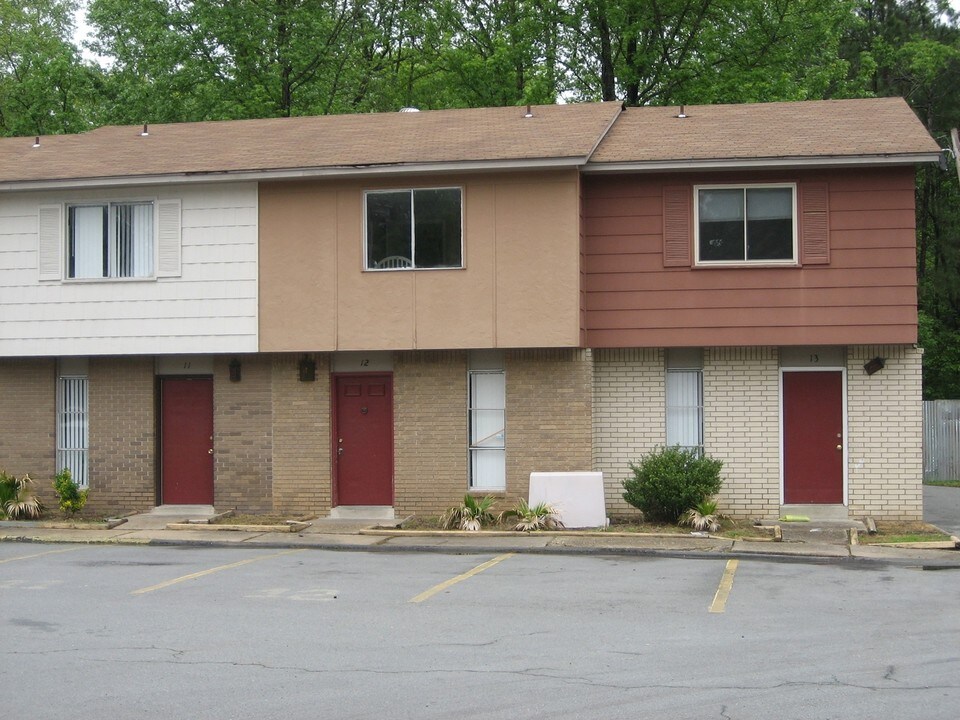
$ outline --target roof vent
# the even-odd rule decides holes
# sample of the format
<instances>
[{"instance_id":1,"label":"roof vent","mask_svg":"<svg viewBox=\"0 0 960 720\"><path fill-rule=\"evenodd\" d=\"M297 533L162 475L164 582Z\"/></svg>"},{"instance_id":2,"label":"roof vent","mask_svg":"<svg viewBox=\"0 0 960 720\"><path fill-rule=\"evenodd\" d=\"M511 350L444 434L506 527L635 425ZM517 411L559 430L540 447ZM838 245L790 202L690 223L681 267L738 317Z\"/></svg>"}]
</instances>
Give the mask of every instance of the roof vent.
<instances>
[{"instance_id":1,"label":"roof vent","mask_svg":"<svg viewBox=\"0 0 960 720\"><path fill-rule=\"evenodd\" d=\"M404 113L415 113L420 112L419 108L415 107L402 107L399 111L399 112Z\"/></svg>"},{"instance_id":2,"label":"roof vent","mask_svg":"<svg viewBox=\"0 0 960 720\"><path fill-rule=\"evenodd\" d=\"M149 124L145 123L144 122L142 131L140 134L141 137L145 137L149 136L148 125Z\"/></svg>"},{"instance_id":3,"label":"roof vent","mask_svg":"<svg viewBox=\"0 0 960 720\"><path fill-rule=\"evenodd\" d=\"M39 148L40 146L40 137L36 135L34 143L32 146L34 148Z\"/></svg>"},{"instance_id":4,"label":"roof vent","mask_svg":"<svg viewBox=\"0 0 960 720\"><path fill-rule=\"evenodd\" d=\"M679 111L679 112L675 117L679 119L684 119L688 117L685 113L685 106L681 104Z\"/></svg>"}]
</instances>

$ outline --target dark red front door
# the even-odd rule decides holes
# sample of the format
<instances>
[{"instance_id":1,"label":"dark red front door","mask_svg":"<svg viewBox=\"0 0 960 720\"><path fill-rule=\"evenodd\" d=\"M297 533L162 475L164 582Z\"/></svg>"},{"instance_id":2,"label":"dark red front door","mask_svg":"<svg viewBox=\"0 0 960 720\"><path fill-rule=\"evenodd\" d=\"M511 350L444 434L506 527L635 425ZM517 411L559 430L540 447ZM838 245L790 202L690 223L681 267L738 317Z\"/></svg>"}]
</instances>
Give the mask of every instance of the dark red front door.
<instances>
[{"instance_id":1,"label":"dark red front door","mask_svg":"<svg viewBox=\"0 0 960 720\"><path fill-rule=\"evenodd\" d=\"M789 504L841 504L843 500L843 429L842 376L839 371L817 371L813 372L783 372L784 474L784 503Z\"/></svg>"},{"instance_id":2,"label":"dark red front door","mask_svg":"<svg viewBox=\"0 0 960 720\"><path fill-rule=\"evenodd\" d=\"M209 378L163 378L161 382L161 503L166 504L189 504L212 505L214 501L213 475L213 381Z\"/></svg>"},{"instance_id":3,"label":"dark red front door","mask_svg":"<svg viewBox=\"0 0 960 720\"><path fill-rule=\"evenodd\" d=\"M389 506L393 504L393 432L392 375L339 375L335 377L336 395L334 439L334 458L336 477L335 505L364 505Z\"/></svg>"}]
</instances>

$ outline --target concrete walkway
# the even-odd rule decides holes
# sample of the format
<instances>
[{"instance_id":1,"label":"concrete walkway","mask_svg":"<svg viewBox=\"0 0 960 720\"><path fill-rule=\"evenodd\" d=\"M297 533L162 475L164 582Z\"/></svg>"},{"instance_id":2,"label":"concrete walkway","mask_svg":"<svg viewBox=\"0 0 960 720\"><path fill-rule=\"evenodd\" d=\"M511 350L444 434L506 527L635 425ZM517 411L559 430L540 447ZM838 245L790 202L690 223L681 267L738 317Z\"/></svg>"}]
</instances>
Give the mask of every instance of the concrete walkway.
<instances>
[{"instance_id":1,"label":"concrete walkway","mask_svg":"<svg viewBox=\"0 0 960 720\"><path fill-rule=\"evenodd\" d=\"M172 521L171 516L157 517L151 514L134 515L113 529L102 525L71 526L65 523L0 522L0 541L63 543L98 543L292 548L303 547L332 550L454 553L460 554L518 552L530 553L649 555L701 557L732 557L815 562L870 561L931 566L960 567L960 550L897 548L850 544L847 529L826 522L822 527L811 523L783 525L782 542L737 540L688 534L666 535L586 531L567 531L538 533L486 532L479 533L412 531L378 528L376 524L352 520L319 519L291 533L284 528L233 527L228 525L194 525Z\"/></svg>"},{"instance_id":2,"label":"concrete walkway","mask_svg":"<svg viewBox=\"0 0 960 720\"><path fill-rule=\"evenodd\" d=\"M923 489L924 503L924 517L925 521L938 527L951 535L960 536L960 488L925 485Z\"/></svg>"}]
</instances>

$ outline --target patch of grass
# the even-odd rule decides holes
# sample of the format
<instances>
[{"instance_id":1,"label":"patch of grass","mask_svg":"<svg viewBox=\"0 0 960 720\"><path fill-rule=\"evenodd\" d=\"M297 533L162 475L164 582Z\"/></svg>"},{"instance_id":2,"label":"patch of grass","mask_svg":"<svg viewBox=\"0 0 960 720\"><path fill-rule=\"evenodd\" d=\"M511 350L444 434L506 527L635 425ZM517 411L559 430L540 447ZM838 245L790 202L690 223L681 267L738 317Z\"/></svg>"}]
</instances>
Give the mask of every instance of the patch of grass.
<instances>
[{"instance_id":1,"label":"patch of grass","mask_svg":"<svg viewBox=\"0 0 960 720\"><path fill-rule=\"evenodd\" d=\"M926 485L946 487L956 487L960 488L960 480L928 480L923 482Z\"/></svg>"},{"instance_id":2,"label":"patch of grass","mask_svg":"<svg viewBox=\"0 0 960 720\"><path fill-rule=\"evenodd\" d=\"M878 523L878 532L873 535L861 532L858 539L861 544L882 543L936 542L949 541L951 537L931 525L921 522L891 523Z\"/></svg>"}]
</instances>

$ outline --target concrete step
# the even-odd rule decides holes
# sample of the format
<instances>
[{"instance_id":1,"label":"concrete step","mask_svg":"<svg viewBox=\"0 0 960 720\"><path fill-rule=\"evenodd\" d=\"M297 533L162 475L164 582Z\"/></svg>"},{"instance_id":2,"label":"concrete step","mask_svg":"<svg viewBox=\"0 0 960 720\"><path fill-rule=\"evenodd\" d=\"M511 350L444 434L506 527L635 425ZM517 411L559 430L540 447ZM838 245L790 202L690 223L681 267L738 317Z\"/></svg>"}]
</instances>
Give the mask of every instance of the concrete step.
<instances>
[{"instance_id":1,"label":"concrete step","mask_svg":"<svg viewBox=\"0 0 960 720\"><path fill-rule=\"evenodd\" d=\"M780 518L788 515L808 517L811 522L829 521L836 522L850 522L848 508L841 504L790 504L780 506Z\"/></svg>"},{"instance_id":2,"label":"concrete step","mask_svg":"<svg viewBox=\"0 0 960 720\"><path fill-rule=\"evenodd\" d=\"M329 517L333 519L368 520L393 520L396 518L393 506L338 506L331 509Z\"/></svg>"}]
</instances>

